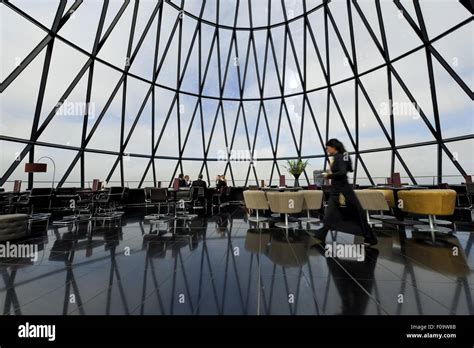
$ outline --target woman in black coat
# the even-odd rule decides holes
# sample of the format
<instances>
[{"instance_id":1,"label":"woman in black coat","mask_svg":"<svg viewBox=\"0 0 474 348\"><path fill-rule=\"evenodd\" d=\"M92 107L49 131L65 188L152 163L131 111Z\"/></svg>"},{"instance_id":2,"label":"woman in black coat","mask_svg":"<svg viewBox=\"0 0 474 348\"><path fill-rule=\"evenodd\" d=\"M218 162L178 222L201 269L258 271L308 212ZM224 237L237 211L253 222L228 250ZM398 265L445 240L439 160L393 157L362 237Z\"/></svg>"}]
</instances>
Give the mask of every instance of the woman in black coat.
<instances>
[{"instance_id":1,"label":"woman in black coat","mask_svg":"<svg viewBox=\"0 0 474 348\"><path fill-rule=\"evenodd\" d=\"M330 230L337 230L350 233L361 234L365 237L364 242L367 245L373 245L377 244L377 239L366 220L364 211L353 189L352 184L348 183L347 173L353 171L352 167L352 163L349 155L340 141L336 139L330 139L326 144L326 151L329 156L333 156L333 160L330 167L330 172L324 174L326 178L331 179L332 183L327 207L323 221L325 226L317 232L326 232ZM344 195L346 206L353 216L353 222L355 226L347 228L343 227L343 221L339 203L339 198L340 194Z\"/></svg>"}]
</instances>

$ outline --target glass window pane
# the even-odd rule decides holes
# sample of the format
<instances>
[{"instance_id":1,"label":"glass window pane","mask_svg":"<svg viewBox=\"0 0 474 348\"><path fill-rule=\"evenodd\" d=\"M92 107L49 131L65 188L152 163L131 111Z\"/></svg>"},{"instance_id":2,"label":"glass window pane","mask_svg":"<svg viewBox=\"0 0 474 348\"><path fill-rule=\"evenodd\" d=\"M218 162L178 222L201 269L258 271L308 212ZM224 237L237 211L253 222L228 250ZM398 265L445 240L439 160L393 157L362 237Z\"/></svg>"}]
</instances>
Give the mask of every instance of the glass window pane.
<instances>
[{"instance_id":1,"label":"glass window pane","mask_svg":"<svg viewBox=\"0 0 474 348\"><path fill-rule=\"evenodd\" d=\"M422 184L428 185L432 184L436 181L435 177L437 172L437 145L431 145L429 146L423 146L406 149L400 149L399 152L411 173L415 178L418 184Z\"/></svg>"},{"instance_id":2,"label":"glass window pane","mask_svg":"<svg viewBox=\"0 0 474 348\"><path fill-rule=\"evenodd\" d=\"M429 37L432 38L449 29L464 20L472 16L466 8L460 4L455 4L458 6L452 6L453 4L448 1L440 0L422 0L420 3L427 29Z\"/></svg>"},{"instance_id":3,"label":"glass window pane","mask_svg":"<svg viewBox=\"0 0 474 348\"><path fill-rule=\"evenodd\" d=\"M105 42L98 55L99 57L121 69L123 69L127 62L127 47L129 39L133 12L133 5L129 4L117 23L113 30Z\"/></svg>"},{"instance_id":4,"label":"glass window pane","mask_svg":"<svg viewBox=\"0 0 474 348\"><path fill-rule=\"evenodd\" d=\"M365 153L361 155L362 160L367 168L369 173L375 184L386 184L386 178L390 177L391 159L391 151L381 151L379 152ZM357 184L362 185L369 185L371 184L363 167L359 161L357 172ZM353 157L353 163L355 162L355 158Z\"/></svg>"},{"instance_id":5,"label":"glass window pane","mask_svg":"<svg viewBox=\"0 0 474 348\"><path fill-rule=\"evenodd\" d=\"M457 161L468 175L474 176L474 139L464 140L465 141L450 142L446 143L447 148L449 149L452 155L453 159L457 160ZM461 175L458 170L454 166L451 161L443 151L443 175L445 175L449 178L448 181L455 183L464 182L460 176ZM455 175L452 178L451 175Z\"/></svg>"},{"instance_id":6,"label":"glass window pane","mask_svg":"<svg viewBox=\"0 0 474 348\"><path fill-rule=\"evenodd\" d=\"M81 4L64 26L60 29L59 34L66 39L77 45L81 48L89 52L92 51L94 42L96 35L100 17L101 15L102 7L100 2L86 1Z\"/></svg>"},{"instance_id":7,"label":"glass window pane","mask_svg":"<svg viewBox=\"0 0 474 348\"><path fill-rule=\"evenodd\" d=\"M16 143L17 142L0 141L0 175L3 176L4 174L14 162L20 162L12 174L8 177L6 182L1 186L7 191L11 191L13 188L13 184L15 180L22 180L23 182L22 187L23 189L27 187L27 181L28 177L27 173L24 173L24 163L28 163L28 154L22 161L19 156L23 149L25 148L26 144Z\"/></svg>"},{"instance_id":8,"label":"glass window pane","mask_svg":"<svg viewBox=\"0 0 474 348\"><path fill-rule=\"evenodd\" d=\"M86 187L92 187L92 182L94 179L98 179L101 181L105 181L117 158L117 156L108 155L90 152L85 152L85 175ZM111 180L108 184L110 186L115 186L119 185L119 181L115 181ZM117 168L114 172L118 172Z\"/></svg>"},{"instance_id":9,"label":"glass window pane","mask_svg":"<svg viewBox=\"0 0 474 348\"><path fill-rule=\"evenodd\" d=\"M1 113L0 114L0 133L13 137L29 139L31 134L32 125L36 108L38 90L40 85L41 73L45 56L44 49L23 71L8 87L0 96ZM25 96L24 91L30 91L28 97Z\"/></svg>"},{"instance_id":10,"label":"glass window pane","mask_svg":"<svg viewBox=\"0 0 474 348\"><path fill-rule=\"evenodd\" d=\"M30 15L47 28L51 28L54 19L58 8L58 1L54 0L45 0L40 2L35 0L13 0L12 3L23 11ZM66 10L68 8L66 5Z\"/></svg>"},{"instance_id":11,"label":"glass window pane","mask_svg":"<svg viewBox=\"0 0 474 348\"><path fill-rule=\"evenodd\" d=\"M46 35L46 33L18 14L4 6L0 6L0 16L2 20L0 24L1 32L0 36L2 44L2 48L8 47L8 49L2 49L2 58L0 62L1 66L0 75L0 80L2 81L15 69L40 42Z\"/></svg>"}]
</instances>

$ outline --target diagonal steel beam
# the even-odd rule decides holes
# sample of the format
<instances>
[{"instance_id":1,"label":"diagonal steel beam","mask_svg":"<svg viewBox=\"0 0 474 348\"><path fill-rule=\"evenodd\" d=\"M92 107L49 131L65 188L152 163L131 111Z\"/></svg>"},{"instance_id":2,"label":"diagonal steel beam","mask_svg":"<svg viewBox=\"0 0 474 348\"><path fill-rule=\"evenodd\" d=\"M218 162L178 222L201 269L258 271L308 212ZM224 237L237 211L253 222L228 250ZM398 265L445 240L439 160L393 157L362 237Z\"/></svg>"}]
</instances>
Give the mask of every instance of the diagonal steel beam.
<instances>
[{"instance_id":1,"label":"diagonal steel beam","mask_svg":"<svg viewBox=\"0 0 474 348\"><path fill-rule=\"evenodd\" d=\"M394 0L395 5L396 5L413 30L423 42L425 49L429 51L438 61L449 74L470 98L472 101L474 98L474 94L469 87L463 80L447 62L431 43L429 39L424 21L421 17L421 23L420 20L420 14L422 14L420 6L418 1L414 1L415 9L417 15L418 21L420 24L420 28L416 25L414 21L399 0ZM471 16L470 21L474 20Z\"/></svg>"},{"instance_id":2,"label":"diagonal steel beam","mask_svg":"<svg viewBox=\"0 0 474 348\"><path fill-rule=\"evenodd\" d=\"M84 144L87 133L87 129L89 113L89 106L91 98L92 87L94 68L94 60L90 66L89 71L87 87L86 92L86 106L84 115L83 119L83 123L81 141L81 148L84 148ZM99 41L101 36L108 8L109 0L105 0L103 4L98 26L93 46L92 53L94 55L98 54L97 53ZM81 188L85 188L85 158L84 151L81 155L80 176Z\"/></svg>"},{"instance_id":3,"label":"diagonal steel beam","mask_svg":"<svg viewBox=\"0 0 474 348\"><path fill-rule=\"evenodd\" d=\"M430 50L427 45L425 49L428 71L432 104L436 130L441 139L442 137L441 126L440 122L440 118L437 99L436 87L433 68L433 64L431 55ZM414 1L415 10L422 33L422 36L425 43L428 39L428 36L420 6L418 2ZM437 181L439 185L442 181L442 149L439 143L437 149L437 172L438 176Z\"/></svg>"},{"instance_id":4,"label":"diagonal steel beam","mask_svg":"<svg viewBox=\"0 0 474 348\"><path fill-rule=\"evenodd\" d=\"M34 115L31 131L30 139L32 140L37 138L36 136L38 129L38 125L40 120L41 114L46 88L47 81L50 67L54 44L54 39L48 42L46 51L38 93ZM59 4L51 29L53 36L59 29L59 24L67 3L66 0L62 0ZM33 187L34 173L28 173L28 188L30 189ZM32 146L29 152L29 161L30 163L34 162L34 151L36 147Z\"/></svg>"},{"instance_id":5,"label":"diagonal steel beam","mask_svg":"<svg viewBox=\"0 0 474 348\"><path fill-rule=\"evenodd\" d=\"M5 79L0 85L0 93L4 92L4 91L21 73L36 57L54 38L53 33L48 33L35 47L20 63ZM57 30L58 31L64 26L81 4L82 4L83 0L76 0L71 6L64 16L60 19L59 24ZM11 9L21 15L25 14L19 9L8 1L2 2Z\"/></svg>"}]
</instances>

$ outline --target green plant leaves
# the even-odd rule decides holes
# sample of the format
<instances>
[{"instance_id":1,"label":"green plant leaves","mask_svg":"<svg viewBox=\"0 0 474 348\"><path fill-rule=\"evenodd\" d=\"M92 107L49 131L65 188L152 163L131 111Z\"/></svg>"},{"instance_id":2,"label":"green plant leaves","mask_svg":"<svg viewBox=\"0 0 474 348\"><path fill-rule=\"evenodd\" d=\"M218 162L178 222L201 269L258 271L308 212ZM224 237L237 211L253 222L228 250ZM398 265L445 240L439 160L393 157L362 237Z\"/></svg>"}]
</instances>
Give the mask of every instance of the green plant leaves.
<instances>
[{"instance_id":1,"label":"green plant leaves","mask_svg":"<svg viewBox=\"0 0 474 348\"><path fill-rule=\"evenodd\" d=\"M287 162L287 166L285 166L289 173L293 175L298 175L302 174L306 167L307 166L309 165L308 160L304 161L300 159L296 160L288 160Z\"/></svg>"}]
</instances>

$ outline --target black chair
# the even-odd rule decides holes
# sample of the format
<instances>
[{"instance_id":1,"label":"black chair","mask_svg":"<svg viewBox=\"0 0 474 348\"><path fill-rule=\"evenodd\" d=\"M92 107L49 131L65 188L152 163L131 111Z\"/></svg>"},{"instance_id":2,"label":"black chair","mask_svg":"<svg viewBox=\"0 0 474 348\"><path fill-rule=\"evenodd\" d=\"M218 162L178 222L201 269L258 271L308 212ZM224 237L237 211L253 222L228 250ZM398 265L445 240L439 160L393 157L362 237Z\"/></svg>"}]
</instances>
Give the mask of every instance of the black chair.
<instances>
[{"instance_id":1,"label":"black chair","mask_svg":"<svg viewBox=\"0 0 474 348\"><path fill-rule=\"evenodd\" d=\"M221 201L222 195L224 191L225 187L222 187L218 189L215 189L212 195L211 202L211 212L213 215L214 211L214 208L217 207L219 212L220 212Z\"/></svg>"},{"instance_id":2,"label":"black chair","mask_svg":"<svg viewBox=\"0 0 474 348\"><path fill-rule=\"evenodd\" d=\"M468 183L467 181L466 186L466 192L469 202L471 204L471 208L473 203L472 198L474 195L474 183Z\"/></svg>"},{"instance_id":3,"label":"black chair","mask_svg":"<svg viewBox=\"0 0 474 348\"><path fill-rule=\"evenodd\" d=\"M188 207L192 207L193 205L193 201L198 191L194 188L191 187L189 190L184 190L180 192L178 192L177 201L174 203L179 205L177 206L183 210L180 211L181 215L177 218L184 219L193 219L197 217L197 215L193 213L194 214L190 214L187 209Z\"/></svg>"},{"instance_id":4,"label":"black chair","mask_svg":"<svg viewBox=\"0 0 474 348\"><path fill-rule=\"evenodd\" d=\"M80 195L76 193L77 189L73 187L60 187L55 190L52 199L52 209L56 210L65 211L72 211L77 212L77 203L80 199Z\"/></svg>"},{"instance_id":5,"label":"black chair","mask_svg":"<svg viewBox=\"0 0 474 348\"><path fill-rule=\"evenodd\" d=\"M124 187L121 200L122 203L126 201L129 193L129 189L128 187Z\"/></svg>"},{"instance_id":6,"label":"black chair","mask_svg":"<svg viewBox=\"0 0 474 348\"><path fill-rule=\"evenodd\" d=\"M97 210L98 213L108 213L117 212L117 208L121 205L123 195L124 187L110 187L107 193L99 195Z\"/></svg>"},{"instance_id":7,"label":"black chair","mask_svg":"<svg viewBox=\"0 0 474 348\"><path fill-rule=\"evenodd\" d=\"M77 210L81 215L82 213L87 214L92 214L93 210L93 198L94 194L91 189L79 189L75 192L77 192L78 200L77 198L76 205Z\"/></svg>"},{"instance_id":8,"label":"black chair","mask_svg":"<svg viewBox=\"0 0 474 348\"><path fill-rule=\"evenodd\" d=\"M230 197L232 192L232 188L228 186L226 186L225 188L224 186L223 195L221 197L221 201L224 201L220 204L226 205L229 205L230 203Z\"/></svg>"},{"instance_id":9,"label":"black chair","mask_svg":"<svg viewBox=\"0 0 474 348\"><path fill-rule=\"evenodd\" d=\"M231 192L230 187L226 186L223 186L213 194L212 199L212 210L211 208L212 214L215 207L219 208L218 209L219 214L220 212L221 207L228 205L227 201L229 196Z\"/></svg>"},{"instance_id":10,"label":"black chair","mask_svg":"<svg viewBox=\"0 0 474 348\"><path fill-rule=\"evenodd\" d=\"M146 188L145 191L148 192L148 202L157 207L157 214L152 214L145 216L145 219L157 220L164 216L169 215L169 203L167 193L168 195L168 190L165 188L150 188ZM167 214L161 214L161 205L167 205Z\"/></svg>"},{"instance_id":11,"label":"black chair","mask_svg":"<svg viewBox=\"0 0 474 348\"><path fill-rule=\"evenodd\" d=\"M52 194L53 190L52 188L33 188L30 193L19 197L18 201L14 203L16 210L25 210L31 215L41 211L49 211L51 207Z\"/></svg>"},{"instance_id":12,"label":"black chair","mask_svg":"<svg viewBox=\"0 0 474 348\"><path fill-rule=\"evenodd\" d=\"M191 187L191 202L188 204L193 208L193 212L195 212L197 208L199 210L204 210L206 214L207 212L207 199L205 193L205 188L203 187Z\"/></svg>"},{"instance_id":13,"label":"black chair","mask_svg":"<svg viewBox=\"0 0 474 348\"><path fill-rule=\"evenodd\" d=\"M126 197L124 198L123 205L127 207L128 208L140 208L145 207L149 204L147 201L146 192L144 188L131 188L130 190L129 188Z\"/></svg>"},{"instance_id":14,"label":"black chair","mask_svg":"<svg viewBox=\"0 0 474 348\"><path fill-rule=\"evenodd\" d=\"M473 215L472 214L474 210L473 202L474 190L474 183L472 183L466 182L465 185L466 191L465 195L467 199L467 205L461 205L456 208L458 209L462 209L471 211L471 215ZM471 220L474 221L474 220L471 216Z\"/></svg>"},{"instance_id":15,"label":"black chair","mask_svg":"<svg viewBox=\"0 0 474 348\"><path fill-rule=\"evenodd\" d=\"M117 210L122 207L122 199L123 195L124 187L110 187L107 193L99 195L99 199L95 201L97 203L93 221L94 228L98 220L99 221L102 221L102 226L105 226L105 221L109 221L109 228L111 227L113 222L115 228L116 227L121 226L121 219L124 212Z\"/></svg>"},{"instance_id":16,"label":"black chair","mask_svg":"<svg viewBox=\"0 0 474 348\"><path fill-rule=\"evenodd\" d=\"M10 207L10 202L9 195L4 193L4 189L2 188L0 188L0 214L2 213L6 213L9 211Z\"/></svg>"},{"instance_id":17,"label":"black chair","mask_svg":"<svg viewBox=\"0 0 474 348\"><path fill-rule=\"evenodd\" d=\"M457 189L456 200L456 208L459 209L470 209L472 206L472 196L474 193L474 183L472 183L466 182L465 187L465 192L459 192ZM441 183L437 185L439 189L453 189L446 183ZM467 206L466 204L462 204L461 201L466 202L467 199Z\"/></svg>"}]
</instances>

